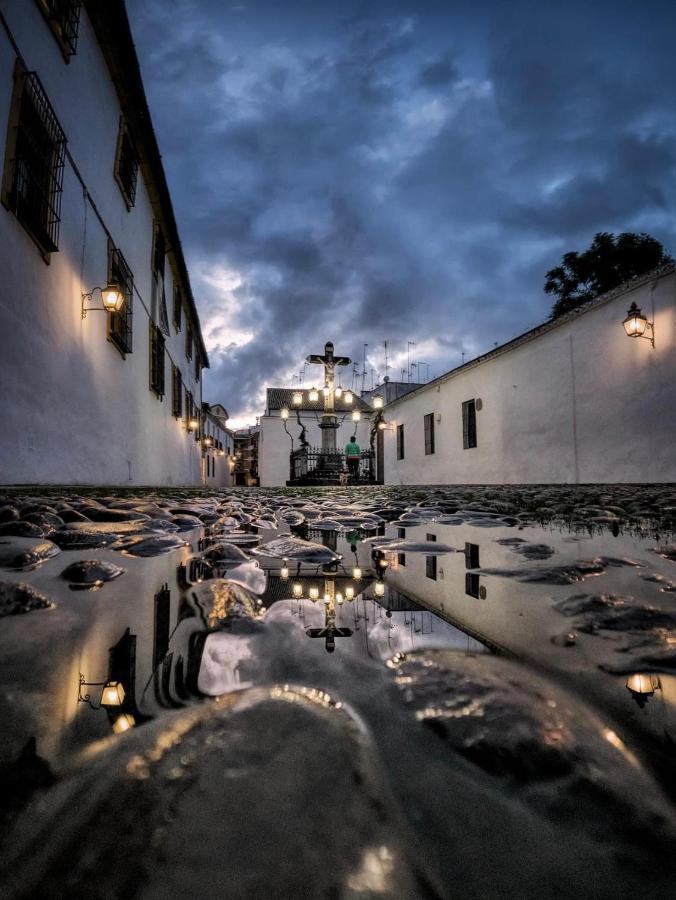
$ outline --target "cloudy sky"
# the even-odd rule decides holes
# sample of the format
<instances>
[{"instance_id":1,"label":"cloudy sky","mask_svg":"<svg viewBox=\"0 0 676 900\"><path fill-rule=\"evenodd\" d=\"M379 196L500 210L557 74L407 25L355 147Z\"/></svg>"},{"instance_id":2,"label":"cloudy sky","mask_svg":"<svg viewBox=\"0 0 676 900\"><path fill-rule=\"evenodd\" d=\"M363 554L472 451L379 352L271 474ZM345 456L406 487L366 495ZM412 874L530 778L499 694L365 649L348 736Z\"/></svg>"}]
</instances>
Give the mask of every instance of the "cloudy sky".
<instances>
[{"instance_id":1,"label":"cloudy sky","mask_svg":"<svg viewBox=\"0 0 676 900\"><path fill-rule=\"evenodd\" d=\"M304 357L333 339L337 352L362 362L364 342L368 344L366 385L385 374L384 341L388 341L389 377L399 379L407 365L407 342L422 375L436 375L547 319L552 301L542 290L544 275L568 249L585 249L596 231L647 230L676 252L676 11L671 0L461 0L397 2L222 0L128 0L129 14L210 355L211 370L205 374L205 399L226 404L236 425L251 422L264 410L264 386L298 383ZM319 379L308 366L305 386Z\"/></svg>"}]
</instances>

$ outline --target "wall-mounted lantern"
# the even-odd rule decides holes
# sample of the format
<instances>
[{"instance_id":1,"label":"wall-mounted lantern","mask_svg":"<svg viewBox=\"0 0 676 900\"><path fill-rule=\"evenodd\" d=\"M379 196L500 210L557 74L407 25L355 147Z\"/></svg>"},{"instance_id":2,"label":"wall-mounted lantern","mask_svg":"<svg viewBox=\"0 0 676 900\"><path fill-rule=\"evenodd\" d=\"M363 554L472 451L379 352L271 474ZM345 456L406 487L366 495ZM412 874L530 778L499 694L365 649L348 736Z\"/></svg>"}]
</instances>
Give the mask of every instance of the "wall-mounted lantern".
<instances>
[{"instance_id":1,"label":"wall-mounted lantern","mask_svg":"<svg viewBox=\"0 0 676 900\"><path fill-rule=\"evenodd\" d=\"M650 341L653 348L655 347L654 336L654 323L649 321L635 302L632 302L626 317L623 321L623 325L627 336L634 338L643 338Z\"/></svg>"},{"instance_id":2,"label":"wall-mounted lantern","mask_svg":"<svg viewBox=\"0 0 676 900\"><path fill-rule=\"evenodd\" d=\"M187 425L187 430L190 432L196 432L199 427L199 420L195 417L189 417Z\"/></svg>"},{"instance_id":3,"label":"wall-mounted lantern","mask_svg":"<svg viewBox=\"0 0 676 900\"><path fill-rule=\"evenodd\" d=\"M92 683L86 682L85 676L79 672L78 701L87 703L93 709L97 710L103 708L120 707L124 701L125 693L123 685L118 681L110 681L99 683ZM102 689L100 700L98 705L93 702L89 693L82 693L83 687L101 687Z\"/></svg>"},{"instance_id":4,"label":"wall-mounted lantern","mask_svg":"<svg viewBox=\"0 0 676 900\"><path fill-rule=\"evenodd\" d=\"M283 407L280 411L280 416L282 420L288 420L289 416L289 410L287 407Z\"/></svg>"},{"instance_id":5,"label":"wall-mounted lantern","mask_svg":"<svg viewBox=\"0 0 676 900\"><path fill-rule=\"evenodd\" d=\"M213 443L213 440L211 436L207 435L203 437L203 446L206 448L211 447Z\"/></svg>"},{"instance_id":6,"label":"wall-mounted lantern","mask_svg":"<svg viewBox=\"0 0 676 900\"><path fill-rule=\"evenodd\" d=\"M319 394L317 389L313 386L309 392L309 398L310 402L317 402L319 398Z\"/></svg>"},{"instance_id":7,"label":"wall-mounted lantern","mask_svg":"<svg viewBox=\"0 0 676 900\"><path fill-rule=\"evenodd\" d=\"M89 311L96 311L119 312L124 304L124 295L117 283L111 282L105 287L95 287L90 292L82 294L81 311L81 318L85 319ZM93 295L97 292L100 294L102 306L86 306L85 303L93 300Z\"/></svg>"},{"instance_id":8,"label":"wall-mounted lantern","mask_svg":"<svg viewBox=\"0 0 676 900\"><path fill-rule=\"evenodd\" d=\"M295 391L293 394L292 401L294 406L300 406L303 401L303 395L301 391Z\"/></svg>"},{"instance_id":9,"label":"wall-mounted lantern","mask_svg":"<svg viewBox=\"0 0 676 900\"><path fill-rule=\"evenodd\" d=\"M384 399L381 395L377 394L373 396L373 408L377 410L383 408L384 404Z\"/></svg>"}]
</instances>

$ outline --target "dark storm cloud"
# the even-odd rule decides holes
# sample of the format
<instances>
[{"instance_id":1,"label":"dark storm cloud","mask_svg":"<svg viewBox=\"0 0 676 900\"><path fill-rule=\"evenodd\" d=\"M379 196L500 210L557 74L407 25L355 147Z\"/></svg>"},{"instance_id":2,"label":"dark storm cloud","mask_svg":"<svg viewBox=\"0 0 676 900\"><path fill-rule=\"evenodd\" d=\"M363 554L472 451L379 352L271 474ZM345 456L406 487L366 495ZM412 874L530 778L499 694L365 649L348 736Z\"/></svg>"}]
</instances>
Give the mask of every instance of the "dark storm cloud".
<instances>
[{"instance_id":1,"label":"dark storm cloud","mask_svg":"<svg viewBox=\"0 0 676 900\"><path fill-rule=\"evenodd\" d=\"M361 362L363 342L369 343L369 365L384 375L382 342L388 339L394 377L405 363L406 340L418 342L413 357L431 363L436 374L458 363L463 349L470 357L548 317L550 301L542 292L543 275L567 249L583 248L597 230L647 230L675 250L676 119L669 91L676 72L671 41L675 20L668 4L656 3L648 10L632 2L537 4L525 1L506 4L434 3L280 4L132 0L129 11L211 355L205 395L224 402L233 415L256 414L264 385L287 380L326 339Z\"/></svg>"}]
</instances>

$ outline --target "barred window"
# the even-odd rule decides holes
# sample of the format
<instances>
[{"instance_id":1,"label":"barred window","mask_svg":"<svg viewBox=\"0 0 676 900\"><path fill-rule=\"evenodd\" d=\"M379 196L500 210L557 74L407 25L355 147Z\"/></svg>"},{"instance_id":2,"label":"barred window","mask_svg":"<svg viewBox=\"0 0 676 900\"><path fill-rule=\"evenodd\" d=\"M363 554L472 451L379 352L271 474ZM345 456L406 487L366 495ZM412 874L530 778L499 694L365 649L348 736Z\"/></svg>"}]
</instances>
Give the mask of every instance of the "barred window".
<instances>
[{"instance_id":1,"label":"barred window","mask_svg":"<svg viewBox=\"0 0 676 900\"><path fill-rule=\"evenodd\" d=\"M153 232L152 269L153 275L164 277L166 249L165 241L163 232L159 223L155 223Z\"/></svg>"},{"instance_id":2,"label":"barred window","mask_svg":"<svg viewBox=\"0 0 676 900\"><path fill-rule=\"evenodd\" d=\"M37 75L17 68L6 154L3 188L3 202L10 208L44 254L58 250L58 240L66 139Z\"/></svg>"},{"instance_id":3,"label":"barred window","mask_svg":"<svg viewBox=\"0 0 676 900\"><path fill-rule=\"evenodd\" d=\"M172 366L172 413L174 417L181 418L183 414L183 391L181 371L178 366Z\"/></svg>"},{"instance_id":4,"label":"barred window","mask_svg":"<svg viewBox=\"0 0 676 900\"><path fill-rule=\"evenodd\" d=\"M165 390L165 340L160 328L151 322L150 325L150 388L159 398L163 397Z\"/></svg>"},{"instance_id":5,"label":"barred window","mask_svg":"<svg viewBox=\"0 0 676 900\"><path fill-rule=\"evenodd\" d=\"M109 338L118 348L124 354L132 352L133 298L133 276L120 250L111 246L109 256L109 280L119 285L124 297L124 304L119 312L113 312L109 314Z\"/></svg>"},{"instance_id":6,"label":"barred window","mask_svg":"<svg viewBox=\"0 0 676 900\"><path fill-rule=\"evenodd\" d=\"M191 360L193 355L193 332L192 327L188 324L186 331L186 336L185 351L187 360Z\"/></svg>"},{"instance_id":7,"label":"barred window","mask_svg":"<svg viewBox=\"0 0 676 900\"><path fill-rule=\"evenodd\" d=\"M396 438L397 436L397 460L401 460L405 458L404 428L405 425L401 424L397 426Z\"/></svg>"},{"instance_id":8,"label":"barred window","mask_svg":"<svg viewBox=\"0 0 676 900\"><path fill-rule=\"evenodd\" d=\"M115 178L123 194L128 210L134 206L136 193L139 161L137 151L125 120L121 116L118 137L115 171Z\"/></svg>"},{"instance_id":9,"label":"barred window","mask_svg":"<svg viewBox=\"0 0 676 900\"><path fill-rule=\"evenodd\" d=\"M424 416L424 437L425 455L431 455L435 453L434 417L432 413Z\"/></svg>"},{"instance_id":10,"label":"barred window","mask_svg":"<svg viewBox=\"0 0 676 900\"><path fill-rule=\"evenodd\" d=\"M81 2L74 0L37 0L39 6L60 46L65 59L69 61L70 56L74 55L76 51Z\"/></svg>"},{"instance_id":11,"label":"barred window","mask_svg":"<svg viewBox=\"0 0 676 900\"><path fill-rule=\"evenodd\" d=\"M463 449L469 449L477 447L476 410L476 401L473 399L462 403L463 442Z\"/></svg>"},{"instance_id":12,"label":"barred window","mask_svg":"<svg viewBox=\"0 0 676 900\"><path fill-rule=\"evenodd\" d=\"M173 319L174 325L177 331L180 331L181 327L183 302L182 293L178 285L174 283L173 298Z\"/></svg>"}]
</instances>

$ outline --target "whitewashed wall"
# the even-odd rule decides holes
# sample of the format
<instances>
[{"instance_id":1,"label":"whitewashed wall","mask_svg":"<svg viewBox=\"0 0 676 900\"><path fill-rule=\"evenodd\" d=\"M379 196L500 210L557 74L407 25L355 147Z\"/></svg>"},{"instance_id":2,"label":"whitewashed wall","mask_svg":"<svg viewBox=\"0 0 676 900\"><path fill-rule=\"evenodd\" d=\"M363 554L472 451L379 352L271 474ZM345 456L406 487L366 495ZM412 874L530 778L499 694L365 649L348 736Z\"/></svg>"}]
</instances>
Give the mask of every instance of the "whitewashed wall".
<instances>
[{"instance_id":1,"label":"whitewashed wall","mask_svg":"<svg viewBox=\"0 0 676 900\"><path fill-rule=\"evenodd\" d=\"M262 416L260 420L259 463L260 483L262 487L284 486L289 478L290 466L291 439L284 429L284 424L277 411L273 410L271 415ZM362 419L357 423L353 422L349 414L337 430L336 439L336 446L342 449L354 433L362 450L369 448L369 440L371 425L371 417L362 411ZM306 439L312 447L321 447L322 437L318 422L313 412L301 413L301 419L306 428ZM293 411L287 422L287 428L293 439L294 450L301 447L299 437L301 429ZM342 413L338 413L338 420L342 419Z\"/></svg>"},{"instance_id":2,"label":"whitewashed wall","mask_svg":"<svg viewBox=\"0 0 676 900\"><path fill-rule=\"evenodd\" d=\"M495 483L565 483L676 482L676 276L674 272L641 284L513 348L509 348L482 362L468 365L389 405L384 412L393 429L385 432L385 482L390 484ZM627 338L621 323L632 300L655 322L655 350L647 340ZM463 449L462 402L480 397L484 406L477 414L477 448ZM431 413L441 417L435 424L435 454L424 455L424 415ZM396 426L404 423L405 460L396 460Z\"/></svg>"},{"instance_id":3,"label":"whitewashed wall","mask_svg":"<svg viewBox=\"0 0 676 900\"><path fill-rule=\"evenodd\" d=\"M234 439L232 433L215 421L212 417L207 416L203 418L203 436L210 436L214 441L214 445L203 453L202 468L202 475L203 483L206 487L213 488L231 487L234 483L233 467L234 463ZM223 444L224 456L220 456L216 451L215 441L219 441Z\"/></svg>"},{"instance_id":4,"label":"whitewashed wall","mask_svg":"<svg viewBox=\"0 0 676 900\"><path fill-rule=\"evenodd\" d=\"M12 212L0 206L0 364L1 377L0 483L199 484L201 449L171 412L171 361L180 366L186 387L201 405L201 385L185 355L185 313L180 333L173 326L171 305L173 289L169 256L166 267L166 291L170 329L166 347L165 396L161 402L149 388L149 323L153 214L140 169L136 202L129 213L113 175L120 113L118 100L85 11L81 13L77 52L67 65L35 2L4 0L2 9L29 70L36 70L68 141L68 148L105 223L131 269L140 297L134 296L133 352L124 359L106 336L106 314L96 311L81 319L81 294L107 280L107 238L68 161L64 173L59 248L47 266L31 239ZM4 31L0 28L0 139L3 159L16 55Z\"/></svg>"}]
</instances>

